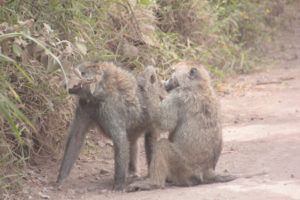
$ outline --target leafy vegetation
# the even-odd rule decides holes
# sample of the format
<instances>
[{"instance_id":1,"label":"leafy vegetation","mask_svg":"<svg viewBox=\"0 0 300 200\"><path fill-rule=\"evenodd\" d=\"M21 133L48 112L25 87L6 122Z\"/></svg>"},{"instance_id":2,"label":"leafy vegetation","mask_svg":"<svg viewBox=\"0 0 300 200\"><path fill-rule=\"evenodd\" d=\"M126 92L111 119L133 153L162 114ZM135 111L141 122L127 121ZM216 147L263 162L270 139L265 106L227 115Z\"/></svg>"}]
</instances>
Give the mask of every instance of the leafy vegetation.
<instances>
[{"instance_id":1,"label":"leafy vegetation","mask_svg":"<svg viewBox=\"0 0 300 200\"><path fill-rule=\"evenodd\" d=\"M158 66L165 75L169 66L175 62L190 59L199 61L207 66L216 77L221 77L228 73L247 72L251 70L257 60L262 44L276 28L279 18L283 13L284 5L281 0L272 1L244 0L140 0L136 1L118 0L89 1L79 0L58 0L44 1L14 0L12 1L0 1L0 155L0 194L12 188L16 176L20 178L18 169L26 164L26 160L31 160L41 155L53 156L60 149L62 139L72 112L72 100L66 93L62 86L74 64L86 59L93 60L112 61L134 71L140 70L143 66L151 64Z\"/></svg>"}]
</instances>

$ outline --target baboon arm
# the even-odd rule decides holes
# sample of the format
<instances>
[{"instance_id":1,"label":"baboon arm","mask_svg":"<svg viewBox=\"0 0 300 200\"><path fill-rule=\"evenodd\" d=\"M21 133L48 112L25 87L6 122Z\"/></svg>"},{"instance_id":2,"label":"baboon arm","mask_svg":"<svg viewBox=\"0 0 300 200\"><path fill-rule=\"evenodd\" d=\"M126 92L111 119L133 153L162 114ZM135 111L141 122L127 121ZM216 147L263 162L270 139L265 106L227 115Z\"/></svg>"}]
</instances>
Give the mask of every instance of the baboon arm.
<instances>
[{"instance_id":1,"label":"baboon arm","mask_svg":"<svg viewBox=\"0 0 300 200\"><path fill-rule=\"evenodd\" d=\"M129 151L129 171L130 175L135 176L137 172L137 155L138 147L137 140L130 140Z\"/></svg>"},{"instance_id":2,"label":"baboon arm","mask_svg":"<svg viewBox=\"0 0 300 200\"><path fill-rule=\"evenodd\" d=\"M75 162L78 157L81 147L84 141L85 136L92 124L92 122L88 115L79 107L78 106L74 118L71 124L68 132L69 132L64 154L59 173L57 180L57 183L60 184L62 183L64 179L68 176Z\"/></svg>"},{"instance_id":3,"label":"baboon arm","mask_svg":"<svg viewBox=\"0 0 300 200\"><path fill-rule=\"evenodd\" d=\"M167 99L161 103L160 108L160 114L158 122L159 126L161 130L166 131L172 132L175 128L177 124L178 120L178 107L173 100L174 99Z\"/></svg>"},{"instance_id":4,"label":"baboon arm","mask_svg":"<svg viewBox=\"0 0 300 200\"><path fill-rule=\"evenodd\" d=\"M156 103L153 101L148 103L148 110L149 114L153 121L156 127L162 131L167 131L172 132L175 128L177 124L178 120L178 106L173 98L170 95L160 103Z\"/></svg>"},{"instance_id":5,"label":"baboon arm","mask_svg":"<svg viewBox=\"0 0 300 200\"><path fill-rule=\"evenodd\" d=\"M125 186L126 176L129 164L129 144L125 128L123 128L116 126L119 125L112 120L111 119L112 122L109 130L113 141L114 149L115 170L114 181L114 190L123 190Z\"/></svg>"},{"instance_id":6,"label":"baboon arm","mask_svg":"<svg viewBox=\"0 0 300 200\"><path fill-rule=\"evenodd\" d=\"M152 157L154 149L154 146L159 136L159 133L155 130L150 130L152 131L147 131L145 134L144 140L146 156L147 164L148 168L150 165L150 164Z\"/></svg>"}]
</instances>

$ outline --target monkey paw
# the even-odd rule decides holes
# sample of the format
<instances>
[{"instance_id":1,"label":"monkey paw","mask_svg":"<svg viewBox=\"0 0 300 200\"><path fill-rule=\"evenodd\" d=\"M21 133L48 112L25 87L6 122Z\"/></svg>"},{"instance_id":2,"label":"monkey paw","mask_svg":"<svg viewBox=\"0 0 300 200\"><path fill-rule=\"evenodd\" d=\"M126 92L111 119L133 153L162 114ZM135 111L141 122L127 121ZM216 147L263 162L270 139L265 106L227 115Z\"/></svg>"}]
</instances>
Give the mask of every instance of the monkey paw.
<instances>
[{"instance_id":1,"label":"monkey paw","mask_svg":"<svg viewBox=\"0 0 300 200\"><path fill-rule=\"evenodd\" d=\"M131 184L126 188L126 192L131 192L142 191L149 190L153 189L153 186L147 181L138 181L136 182L135 182Z\"/></svg>"}]
</instances>

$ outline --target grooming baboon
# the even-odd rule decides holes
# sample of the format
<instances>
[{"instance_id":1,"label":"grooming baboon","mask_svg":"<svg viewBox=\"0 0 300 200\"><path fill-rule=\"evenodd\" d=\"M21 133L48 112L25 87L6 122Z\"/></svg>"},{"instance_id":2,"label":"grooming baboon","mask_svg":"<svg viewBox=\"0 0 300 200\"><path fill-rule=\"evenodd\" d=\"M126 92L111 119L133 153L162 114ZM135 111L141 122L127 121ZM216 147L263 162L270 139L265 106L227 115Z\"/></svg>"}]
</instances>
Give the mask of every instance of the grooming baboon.
<instances>
[{"instance_id":1,"label":"grooming baboon","mask_svg":"<svg viewBox=\"0 0 300 200\"><path fill-rule=\"evenodd\" d=\"M222 133L219 106L215 93L211 85L208 72L200 64L189 62L182 62L174 66L175 70L171 77L166 83L166 89L170 92L161 103L158 95L154 90L153 84L158 80L154 71L149 78L150 80L145 82L144 93L143 93L150 117L155 126L161 130L169 131L169 138L158 141L154 149L149 171L149 179L131 184L128 188L128 191L145 190L155 188L161 188L165 186L166 181L178 186L189 186L202 183L219 182L225 182L237 178L231 175L219 175L215 173L215 168L219 158L222 148ZM148 75L150 75L151 68L148 68Z\"/></svg>"},{"instance_id":2,"label":"grooming baboon","mask_svg":"<svg viewBox=\"0 0 300 200\"><path fill-rule=\"evenodd\" d=\"M144 104L143 96L140 94L142 87L139 87L137 83L141 84L148 79L142 78L146 75L144 71L137 81L130 73L110 63L98 63L86 62L76 67L76 72L80 78L79 83L76 83L75 86L69 89L69 93L77 95L79 99L76 110L75 116L69 130L69 134L61 166L57 180L59 184L68 176L73 165L77 158L84 140L85 135L93 124L100 128L105 135L112 139L114 147L115 173L114 178L114 190L121 190L125 187L127 170L132 173L136 173L137 139L145 131L145 142L147 162L150 163L153 145L156 140L157 135L152 127L152 125ZM156 85L158 90L162 89L159 83Z\"/></svg>"}]
</instances>

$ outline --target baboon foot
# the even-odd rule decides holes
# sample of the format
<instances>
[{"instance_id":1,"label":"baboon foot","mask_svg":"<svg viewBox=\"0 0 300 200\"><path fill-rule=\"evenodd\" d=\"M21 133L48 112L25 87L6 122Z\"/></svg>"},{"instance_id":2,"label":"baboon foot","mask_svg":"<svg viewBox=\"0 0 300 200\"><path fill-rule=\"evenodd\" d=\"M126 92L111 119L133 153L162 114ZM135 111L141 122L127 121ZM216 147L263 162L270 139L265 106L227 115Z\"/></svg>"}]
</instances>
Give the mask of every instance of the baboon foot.
<instances>
[{"instance_id":1,"label":"baboon foot","mask_svg":"<svg viewBox=\"0 0 300 200\"><path fill-rule=\"evenodd\" d=\"M124 192L125 190L124 184L116 183L115 183L113 187L113 190L119 192Z\"/></svg>"},{"instance_id":2,"label":"baboon foot","mask_svg":"<svg viewBox=\"0 0 300 200\"><path fill-rule=\"evenodd\" d=\"M135 179L140 177L138 175L137 173L138 172L129 172L128 177L129 178Z\"/></svg>"},{"instance_id":3,"label":"baboon foot","mask_svg":"<svg viewBox=\"0 0 300 200\"><path fill-rule=\"evenodd\" d=\"M229 174L223 175L219 174L214 177L214 182L218 182L220 183L225 182L229 182L234 180L238 178L238 176Z\"/></svg>"},{"instance_id":4,"label":"baboon foot","mask_svg":"<svg viewBox=\"0 0 300 200\"><path fill-rule=\"evenodd\" d=\"M136 173L131 173L133 174L129 174L127 177L128 182L131 183L139 181L142 181L146 179L147 177L137 175Z\"/></svg>"},{"instance_id":5,"label":"baboon foot","mask_svg":"<svg viewBox=\"0 0 300 200\"><path fill-rule=\"evenodd\" d=\"M141 180L143 181L138 181L131 184L126 188L126 192L130 192L143 191L155 189L157 189L161 187L152 184L147 180Z\"/></svg>"}]
</instances>

